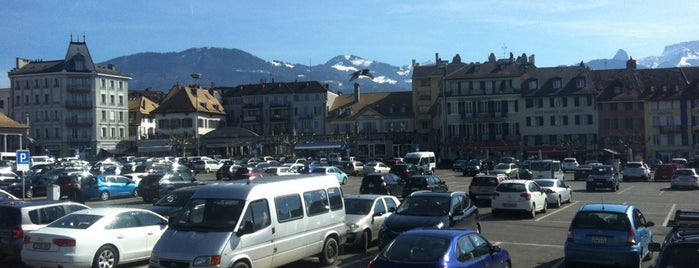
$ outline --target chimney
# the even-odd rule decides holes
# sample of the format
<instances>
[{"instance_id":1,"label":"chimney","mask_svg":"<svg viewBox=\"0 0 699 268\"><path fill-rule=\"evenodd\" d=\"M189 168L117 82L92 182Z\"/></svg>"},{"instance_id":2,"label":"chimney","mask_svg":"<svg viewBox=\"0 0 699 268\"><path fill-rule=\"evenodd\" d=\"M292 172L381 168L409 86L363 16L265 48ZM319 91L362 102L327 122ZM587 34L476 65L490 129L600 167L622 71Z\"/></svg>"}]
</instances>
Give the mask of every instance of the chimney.
<instances>
[{"instance_id":1,"label":"chimney","mask_svg":"<svg viewBox=\"0 0 699 268\"><path fill-rule=\"evenodd\" d=\"M636 60L634 60L631 56L628 61L627 59L626 66L626 68L630 70L634 70L637 69L637 65Z\"/></svg>"},{"instance_id":2,"label":"chimney","mask_svg":"<svg viewBox=\"0 0 699 268\"><path fill-rule=\"evenodd\" d=\"M359 102L360 98L360 87L358 83L356 81L354 84L354 102L357 103Z\"/></svg>"},{"instance_id":3,"label":"chimney","mask_svg":"<svg viewBox=\"0 0 699 268\"><path fill-rule=\"evenodd\" d=\"M16 69L19 69L23 67L31 62L31 60L20 58L16 58Z\"/></svg>"},{"instance_id":4,"label":"chimney","mask_svg":"<svg viewBox=\"0 0 699 268\"><path fill-rule=\"evenodd\" d=\"M439 64L440 60L439 55L438 53L435 53L435 63L438 64Z\"/></svg>"},{"instance_id":5,"label":"chimney","mask_svg":"<svg viewBox=\"0 0 699 268\"><path fill-rule=\"evenodd\" d=\"M528 60L530 64L535 65L535 54L533 54L529 56L529 60Z\"/></svg>"},{"instance_id":6,"label":"chimney","mask_svg":"<svg viewBox=\"0 0 699 268\"><path fill-rule=\"evenodd\" d=\"M412 59L412 65L410 66L415 67L419 66L418 65L416 62L416 59Z\"/></svg>"}]
</instances>

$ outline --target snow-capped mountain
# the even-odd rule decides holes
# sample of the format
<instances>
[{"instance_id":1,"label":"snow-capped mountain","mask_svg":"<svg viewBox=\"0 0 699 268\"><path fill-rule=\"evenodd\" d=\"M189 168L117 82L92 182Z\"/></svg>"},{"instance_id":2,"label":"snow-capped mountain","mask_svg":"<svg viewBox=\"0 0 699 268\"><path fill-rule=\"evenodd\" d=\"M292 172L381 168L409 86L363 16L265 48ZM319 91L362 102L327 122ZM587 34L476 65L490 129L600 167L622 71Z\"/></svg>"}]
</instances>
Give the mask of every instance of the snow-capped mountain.
<instances>
[{"instance_id":1,"label":"snow-capped mountain","mask_svg":"<svg viewBox=\"0 0 699 268\"><path fill-rule=\"evenodd\" d=\"M699 40L697 41L690 41L666 46L661 56L651 56L639 59L638 63L651 68L687 67L688 66L699 66Z\"/></svg>"}]
</instances>

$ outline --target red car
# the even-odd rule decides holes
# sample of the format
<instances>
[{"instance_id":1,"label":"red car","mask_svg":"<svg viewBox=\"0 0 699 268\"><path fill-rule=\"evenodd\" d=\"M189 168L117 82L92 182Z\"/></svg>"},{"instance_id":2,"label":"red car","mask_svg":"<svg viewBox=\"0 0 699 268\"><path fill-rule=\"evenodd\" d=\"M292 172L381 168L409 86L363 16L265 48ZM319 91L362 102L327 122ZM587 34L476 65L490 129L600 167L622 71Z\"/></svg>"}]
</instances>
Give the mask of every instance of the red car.
<instances>
[{"instance_id":1,"label":"red car","mask_svg":"<svg viewBox=\"0 0 699 268\"><path fill-rule=\"evenodd\" d=\"M678 167L678 165L674 163L665 163L667 164L662 164L656 167L655 171L654 172L654 179L655 181L662 180L671 180L673 176L675 171Z\"/></svg>"}]
</instances>

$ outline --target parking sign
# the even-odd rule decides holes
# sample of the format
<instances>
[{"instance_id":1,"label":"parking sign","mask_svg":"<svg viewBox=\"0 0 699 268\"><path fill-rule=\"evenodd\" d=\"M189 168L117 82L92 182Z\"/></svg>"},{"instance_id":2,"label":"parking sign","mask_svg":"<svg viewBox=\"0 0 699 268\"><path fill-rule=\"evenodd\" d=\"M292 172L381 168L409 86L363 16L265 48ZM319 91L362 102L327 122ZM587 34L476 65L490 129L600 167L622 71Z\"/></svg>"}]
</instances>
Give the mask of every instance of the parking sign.
<instances>
[{"instance_id":1,"label":"parking sign","mask_svg":"<svg viewBox=\"0 0 699 268\"><path fill-rule=\"evenodd\" d=\"M30 162L30 154L29 150L17 150L16 153L16 158L17 170L20 171L27 171L29 170Z\"/></svg>"}]
</instances>

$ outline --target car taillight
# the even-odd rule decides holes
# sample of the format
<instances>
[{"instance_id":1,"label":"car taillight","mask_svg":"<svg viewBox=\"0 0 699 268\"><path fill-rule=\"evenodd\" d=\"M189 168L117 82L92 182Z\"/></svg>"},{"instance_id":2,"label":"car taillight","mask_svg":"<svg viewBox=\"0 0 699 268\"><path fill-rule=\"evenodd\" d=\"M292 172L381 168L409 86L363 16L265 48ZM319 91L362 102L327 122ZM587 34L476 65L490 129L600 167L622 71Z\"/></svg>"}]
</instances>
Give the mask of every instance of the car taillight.
<instances>
[{"instance_id":1,"label":"car taillight","mask_svg":"<svg viewBox=\"0 0 699 268\"><path fill-rule=\"evenodd\" d=\"M572 225L570 226L569 227L566 241L569 242L575 242L573 236L573 230Z\"/></svg>"},{"instance_id":2,"label":"car taillight","mask_svg":"<svg viewBox=\"0 0 699 268\"><path fill-rule=\"evenodd\" d=\"M492 195L492 199L497 199L495 198L499 197L500 194L497 192L493 192Z\"/></svg>"},{"instance_id":3,"label":"car taillight","mask_svg":"<svg viewBox=\"0 0 699 268\"><path fill-rule=\"evenodd\" d=\"M76 245L76 240L74 239L53 239L53 244L54 244L61 247L75 247Z\"/></svg>"},{"instance_id":4,"label":"car taillight","mask_svg":"<svg viewBox=\"0 0 699 268\"><path fill-rule=\"evenodd\" d=\"M375 260L373 259L367 264L367 268L374 268L374 264Z\"/></svg>"},{"instance_id":5,"label":"car taillight","mask_svg":"<svg viewBox=\"0 0 699 268\"><path fill-rule=\"evenodd\" d=\"M21 227L17 227L13 229L11 233L11 238L14 239L18 239L23 237L24 235L23 229Z\"/></svg>"},{"instance_id":6,"label":"car taillight","mask_svg":"<svg viewBox=\"0 0 699 268\"><path fill-rule=\"evenodd\" d=\"M635 234L635 230L634 232L633 226L630 225L629 228L629 232L627 242L626 244L629 246L631 246L636 245Z\"/></svg>"},{"instance_id":7,"label":"car taillight","mask_svg":"<svg viewBox=\"0 0 699 268\"><path fill-rule=\"evenodd\" d=\"M545 191L547 194L551 194L556 193L554 190L550 189L546 189Z\"/></svg>"},{"instance_id":8,"label":"car taillight","mask_svg":"<svg viewBox=\"0 0 699 268\"><path fill-rule=\"evenodd\" d=\"M526 200L530 200L531 198L531 193L527 193L529 192L520 194L520 196Z\"/></svg>"}]
</instances>

